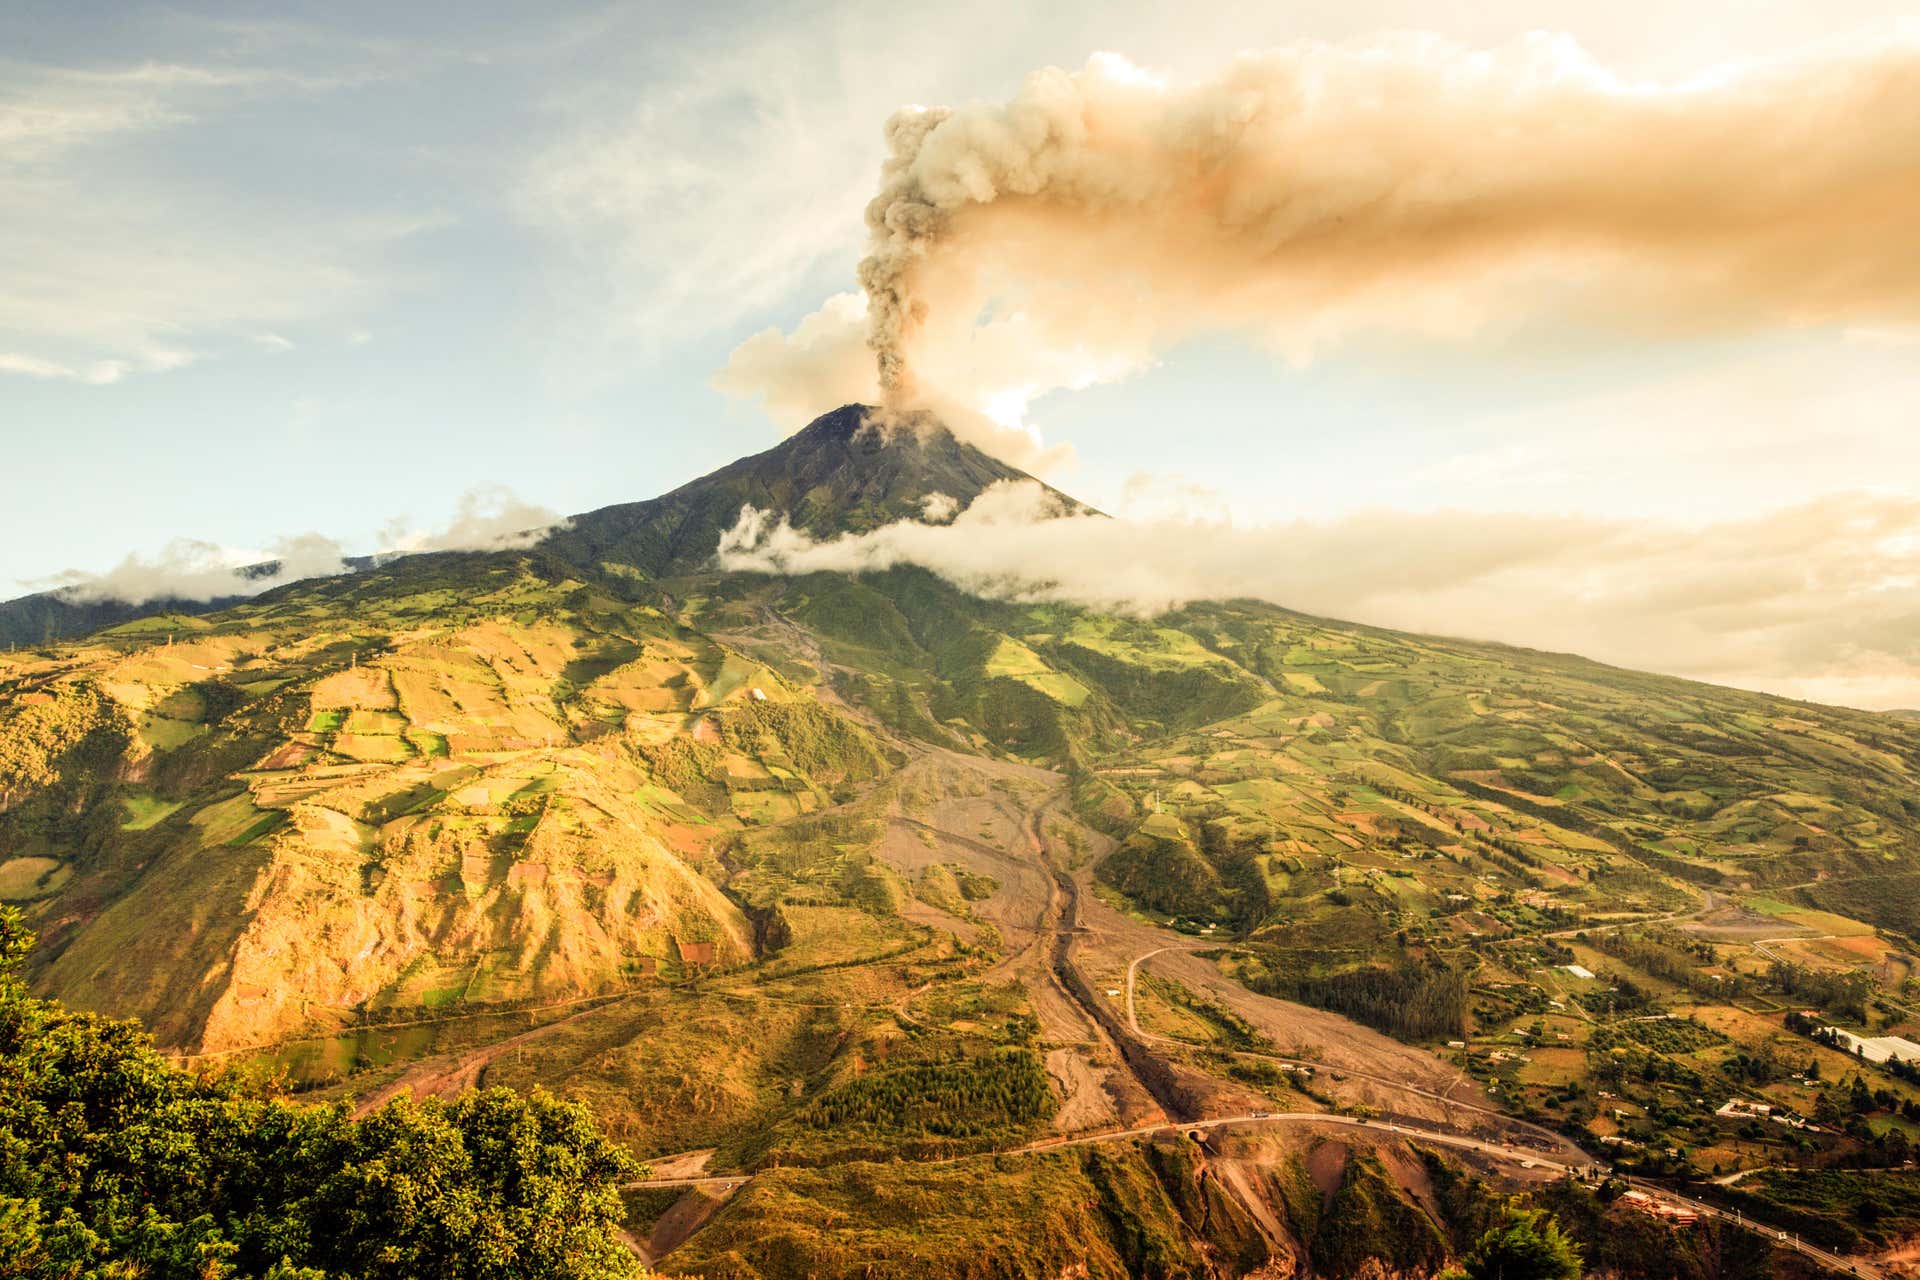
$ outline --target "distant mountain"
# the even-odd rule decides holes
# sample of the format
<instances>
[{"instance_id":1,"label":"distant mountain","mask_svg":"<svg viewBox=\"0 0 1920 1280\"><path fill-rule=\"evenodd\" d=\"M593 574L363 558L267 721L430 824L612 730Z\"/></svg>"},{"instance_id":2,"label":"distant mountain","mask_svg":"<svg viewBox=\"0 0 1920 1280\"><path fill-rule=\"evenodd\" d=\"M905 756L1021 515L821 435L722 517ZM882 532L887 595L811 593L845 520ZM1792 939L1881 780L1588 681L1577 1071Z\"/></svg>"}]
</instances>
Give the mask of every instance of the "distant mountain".
<instances>
[{"instance_id":1,"label":"distant mountain","mask_svg":"<svg viewBox=\"0 0 1920 1280\"><path fill-rule=\"evenodd\" d=\"M255 593L244 590L245 584L276 576L281 568L280 560L270 560L234 568L235 592L203 600L165 595L136 603L110 598L90 598L77 588L59 588L30 594L0 603L0 644L9 647L42 646L142 619L170 616L195 617L224 610L248 600ZM374 557L347 557L344 562L353 573L373 566Z\"/></svg>"},{"instance_id":2,"label":"distant mountain","mask_svg":"<svg viewBox=\"0 0 1920 1280\"><path fill-rule=\"evenodd\" d=\"M247 599L240 594L205 600L192 600L169 597L135 603L108 599L94 600L78 599L68 590L52 590L30 594L0 603L0 643L8 647L43 646L135 620L172 614L190 617L218 611Z\"/></svg>"}]
</instances>

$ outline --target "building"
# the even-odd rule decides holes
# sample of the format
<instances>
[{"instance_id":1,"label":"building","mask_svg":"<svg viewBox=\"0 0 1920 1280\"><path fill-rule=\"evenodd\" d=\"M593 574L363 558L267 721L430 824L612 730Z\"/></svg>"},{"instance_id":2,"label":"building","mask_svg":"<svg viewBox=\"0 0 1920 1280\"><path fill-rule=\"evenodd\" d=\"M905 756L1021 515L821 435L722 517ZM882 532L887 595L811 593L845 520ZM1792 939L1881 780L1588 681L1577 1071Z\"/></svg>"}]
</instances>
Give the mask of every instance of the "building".
<instances>
[{"instance_id":1,"label":"building","mask_svg":"<svg viewBox=\"0 0 1920 1280\"><path fill-rule=\"evenodd\" d=\"M1594 972L1579 964L1568 964L1561 967L1573 977L1584 980L1593 980L1596 976Z\"/></svg>"},{"instance_id":2,"label":"building","mask_svg":"<svg viewBox=\"0 0 1920 1280\"><path fill-rule=\"evenodd\" d=\"M1791 1128L1820 1132L1817 1128L1808 1124L1802 1117L1785 1108L1777 1109L1769 1104L1753 1102L1737 1099L1731 1099L1716 1109L1715 1114L1722 1118L1740 1120L1765 1120Z\"/></svg>"},{"instance_id":3,"label":"building","mask_svg":"<svg viewBox=\"0 0 1920 1280\"><path fill-rule=\"evenodd\" d=\"M1820 1038L1829 1038L1842 1050L1875 1063L1884 1063L1890 1060L1905 1062L1920 1060L1920 1045L1899 1036L1863 1038L1839 1028L1830 1026L1821 1028Z\"/></svg>"}]
</instances>

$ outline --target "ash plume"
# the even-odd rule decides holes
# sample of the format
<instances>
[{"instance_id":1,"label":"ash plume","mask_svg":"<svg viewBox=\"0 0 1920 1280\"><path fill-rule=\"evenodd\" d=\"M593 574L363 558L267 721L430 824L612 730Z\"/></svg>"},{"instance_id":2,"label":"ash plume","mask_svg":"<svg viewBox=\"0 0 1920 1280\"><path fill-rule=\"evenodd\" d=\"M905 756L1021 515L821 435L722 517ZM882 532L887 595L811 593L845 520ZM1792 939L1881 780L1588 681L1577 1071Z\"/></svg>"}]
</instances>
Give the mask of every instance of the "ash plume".
<instances>
[{"instance_id":1,"label":"ash plume","mask_svg":"<svg viewBox=\"0 0 1920 1280\"><path fill-rule=\"evenodd\" d=\"M843 398L863 376L896 408L955 398L1006 426L1037 393L1129 373L1181 338L1214 328L1245 333L1294 357L1360 329L1461 336L1549 315L1610 329L1716 330L1830 324L1908 326L1920 320L1920 256L1910 249L1920 201L1920 26L1912 24L1783 59L1719 67L1679 81L1651 82L1617 76L1564 36L1537 34L1489 53L1415 35L1364 46L1308 44L1242 56L1206 82L1175 85L1110 54L1076 71L1041 69L1007 102L904 109L888 121L881 187L866 210L865 317L843 297L801 326L782 366L777 335L762 335L732 388L805 394L809 380ZM853 324L862 324L873 372L848 371Z\"/></svg>"}]
</instances>

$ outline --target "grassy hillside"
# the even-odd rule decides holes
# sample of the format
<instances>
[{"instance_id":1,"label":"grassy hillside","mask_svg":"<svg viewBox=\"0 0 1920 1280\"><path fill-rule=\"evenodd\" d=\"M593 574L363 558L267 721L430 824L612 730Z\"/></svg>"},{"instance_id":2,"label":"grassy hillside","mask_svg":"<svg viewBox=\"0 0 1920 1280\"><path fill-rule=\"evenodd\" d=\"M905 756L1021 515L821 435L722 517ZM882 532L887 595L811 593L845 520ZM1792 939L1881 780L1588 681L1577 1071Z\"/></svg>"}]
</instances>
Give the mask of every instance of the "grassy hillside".
<instances>
[{"instance_id":1,"label":"grassy hillside","mask_svg":"<svg viewBox=\"0 0 1920 1280\"><path fill-rule=\"evenodd\" d=\"M163 1049L365 1108L401 1090L452 1097L470 1085L544 1086L592 1104L607 1132L640 1158L685 1161L747 1182L632 1225L706 1275L857 1274L914 1228L929 1274L1049 1274L1061 1257L1085 1257L1090 1274L1241 1274L1289 1250L1329 1274L1429 1270L1461 1248L1468 1208L1410 1186L1404 1143L1288 1173L1299 1145L1247 1158L1158 1146L1011 1156L1046 1137L1253 1111L1385 1110L1455 1129L1523 1116L1642 1173L1701 1178L1759 1165L1899 1167L1920 1127L1920 1070L1841 1053L1818 1030L1920 1037L1920 723L1626 672L1570 657L1385 632L1237 601L1142 620L971 599L919 570L784 580L697 571L730 503L784 504L821 530L898 517L927 495L1003 478L952 446L881 444L849 417L650 507L596 518L530 552L412 557L347 577L299 584L203 617L136 618L74 643L0 656L0 891L42 934L28 970L39 993L148 1023ZM1904 1214L1899 1194L1755 1184L1783 1212L1818 1214L1812 1195ZM976 1270L982 1219L939 1210L956 1195L1031 1229ZM1592 1241L1632 1241L1627 1211L1568 1203ZM1845 1238L1866 1248L1896 1239L1893 1225Z\"/></svg>"}]
</instances>

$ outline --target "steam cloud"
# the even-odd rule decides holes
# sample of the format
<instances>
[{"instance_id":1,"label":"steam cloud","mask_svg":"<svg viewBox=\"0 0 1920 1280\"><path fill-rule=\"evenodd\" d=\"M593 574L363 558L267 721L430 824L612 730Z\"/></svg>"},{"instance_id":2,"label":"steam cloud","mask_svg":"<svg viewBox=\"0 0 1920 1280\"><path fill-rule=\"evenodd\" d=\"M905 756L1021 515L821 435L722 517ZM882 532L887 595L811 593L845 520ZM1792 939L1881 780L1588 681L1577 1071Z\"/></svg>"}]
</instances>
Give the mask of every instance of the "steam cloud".
<instances>
[{"instance_id":1,"label":"steam cloud","mask_svg":"<svg viewBox=\"0 0 1920 1280\"><path fill-rule=\"evenodd\" d=\"M132 553L104 574L69 570L43 583L71 604L116 601L138 605L158 600L206 601L259 594L294 581L343 573L352 567L341 543L316 532L279 540L264 550L238 550L194 539L175 539L153 557ZM416 531L403 519L390 520L378 537L382 549L371 558L379 563L410 554L439 551L494 551L532 546L564 522L550 510L521 501L503 487L475 489L461 496L454 518L446 528L434 531Z\"/></svg>"},{"instance_id":2,"label":"steam cloud","mask_svg":"<svg viewBox=\"0 0 1920 1280\"><path fill-rule=\"evenodd\" d=\"M1135 522L1067 512L1037 483L1011 482L993 486L945 525L905 521L821 542L750 506L719 544L723 569L789 576L818 571L860 573L916 564L973 594L1022 602L1055 602L1147 617L1202 599L1259 598L1313 613L1420 632L1475 636L1585 654L1601 660L1815 699L1873 706L1920 704L1920 500L1853 493L1829 496L1763 517L1689 528L1591 518L1446 512L1363 512L1330 522L1239 528L1223 522L1162 519Z\"/></svg>"},{"instance_id":3,"label":"steam cloud","mask_svg":"<svg viewBox=\"0 0 1920 1280\"><path fill-rule=\"evenodd\" d=\"M779 414L810 415L878 389L891 407L944 409L954 401L1005 427L1041 392L1122 376L1195 331L1232 328L1298 357L1356 330L1381 328L1457 337L1548 313L1619 329L1911 324L1920 318L1920 256L1910 251L1920 200L1920 25L1878 38L1660 84L1624 79L1593 60L1567 37L1538 34L1491 53L1415 36L1364 47L1307 45L1242 56L1209 82L1172 85L1111 54L1076 71L1040 70L1006 103L901 110L888 122L881 188L866 211L870 245L858 271L866 298L837 297L786 336L773 329L748 340L720 378L726 390L764 395ZM856 334L871 347L872 373L858 370Z\"/></svg>"}]
</instances>

